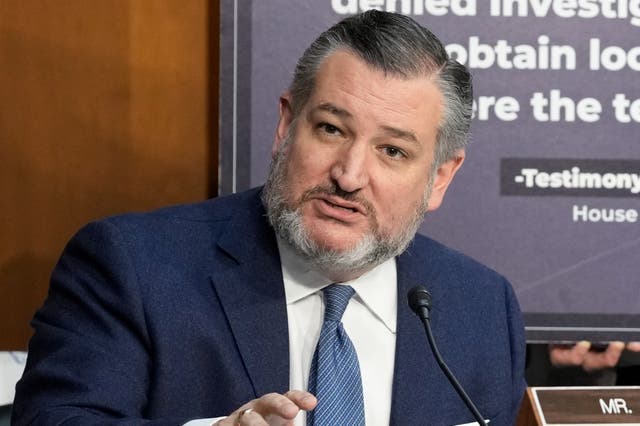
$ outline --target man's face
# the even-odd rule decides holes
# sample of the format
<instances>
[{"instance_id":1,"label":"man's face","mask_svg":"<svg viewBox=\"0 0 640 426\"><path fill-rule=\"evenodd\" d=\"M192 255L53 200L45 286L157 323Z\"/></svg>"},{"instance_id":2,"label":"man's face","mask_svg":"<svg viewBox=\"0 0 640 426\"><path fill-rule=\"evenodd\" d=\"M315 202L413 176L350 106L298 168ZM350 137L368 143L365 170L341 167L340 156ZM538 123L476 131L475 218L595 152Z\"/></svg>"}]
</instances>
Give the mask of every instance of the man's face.
<instances>
[{"instance_id":1,"label":"man's face","mask_svg":"<svg viewBox=\"0 0 640 426\"><path fill-rule=\"evenodd\" d=\"M369 66L351 53L339 50L324 60L317 74L314 89L294 123L290 97L286 93L281 99L280 114L273 154L279 156L281 181L277 191L289 210L297 212L308 239L323 250L340 254L355 249L365 238L376 237L380 242L412 238L424 212L438 207L449 183L462 161L463 155L442 165L431 175L437 133L442 114L442 97L435 82L426 77L404 79L387 76ZM433 191L426 191L431 183Z\"/></svg>"}]
</instances>

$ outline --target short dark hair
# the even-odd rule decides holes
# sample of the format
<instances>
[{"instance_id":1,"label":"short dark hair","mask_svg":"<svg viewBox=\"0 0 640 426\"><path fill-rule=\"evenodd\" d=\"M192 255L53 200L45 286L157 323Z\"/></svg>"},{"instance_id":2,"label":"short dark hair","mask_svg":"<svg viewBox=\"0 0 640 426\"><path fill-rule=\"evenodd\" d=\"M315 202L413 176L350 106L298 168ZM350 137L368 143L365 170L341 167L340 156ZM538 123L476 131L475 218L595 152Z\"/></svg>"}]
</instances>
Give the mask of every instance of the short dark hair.
<instances>
[{"instance_id":1,"label":"short dark hair","mask_svg":"<svg viewBox=\"0 0 640 426\"><path fill-rule=\"evenodd\" d=\"M450 58L440 40L431 32L409 17L400 14L371 10L360 14L347 17L321 34L305 51L298 61L290 89L293 111L296 117L307 102L314 87L316 74L323 60L336 51L342 49L351 51L375 69L381 70L386 74L403 78L411 78L421 76L435 76L443 98L443 117L438 130L435 157L435 166L455 157L457 151L467 146L473 102L471 75L465 66Z\"/></svg>"}]
</instances>

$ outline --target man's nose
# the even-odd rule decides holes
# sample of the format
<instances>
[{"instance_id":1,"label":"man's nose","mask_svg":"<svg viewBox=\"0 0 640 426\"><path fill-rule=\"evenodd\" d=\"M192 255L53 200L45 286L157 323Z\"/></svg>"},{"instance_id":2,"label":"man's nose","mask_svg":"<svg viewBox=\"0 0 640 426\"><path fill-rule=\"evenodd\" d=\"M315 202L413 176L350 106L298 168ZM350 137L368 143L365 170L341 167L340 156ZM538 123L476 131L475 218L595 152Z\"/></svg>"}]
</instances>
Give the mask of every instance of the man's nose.
<instances>
[{"instance_id":1,"label":"man's nose","mask_svg":"<svg viewBox=\"0 0 640 426\"><path fill-rule=\"evenodd\" d=\"M331 177L338 185L341 189L347 192L355 192L365 187L369 182L369 174L370 150L369 146L361 141L357 141L346 145L344 149L338 151L338 156L330 171Z\"/></svg>"}]
</instances>

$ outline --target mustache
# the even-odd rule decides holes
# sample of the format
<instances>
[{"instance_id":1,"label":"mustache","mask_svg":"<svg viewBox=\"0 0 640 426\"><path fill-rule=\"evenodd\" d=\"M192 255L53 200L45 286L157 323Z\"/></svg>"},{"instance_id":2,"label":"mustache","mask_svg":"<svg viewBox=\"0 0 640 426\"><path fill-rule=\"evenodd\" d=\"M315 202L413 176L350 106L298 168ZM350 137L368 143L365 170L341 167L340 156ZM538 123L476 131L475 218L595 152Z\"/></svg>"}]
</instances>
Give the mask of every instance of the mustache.
<instances>
[{"instance_id":1,"label":"mustache","mask_svg":"<svg viewBox=\"0 0 640 426\"><path fill-rule=\"evenodd\" d=\"M305 191L300 198L300 200L297 204L299 205L314 198L319 195L337 196L348 202L359 204L367 214L375 217L375 210L372 204L357 191L349 192L342 189L336 184L330 184L332 183L324 185L318 185Z\"/></svg>"}]
</instances>

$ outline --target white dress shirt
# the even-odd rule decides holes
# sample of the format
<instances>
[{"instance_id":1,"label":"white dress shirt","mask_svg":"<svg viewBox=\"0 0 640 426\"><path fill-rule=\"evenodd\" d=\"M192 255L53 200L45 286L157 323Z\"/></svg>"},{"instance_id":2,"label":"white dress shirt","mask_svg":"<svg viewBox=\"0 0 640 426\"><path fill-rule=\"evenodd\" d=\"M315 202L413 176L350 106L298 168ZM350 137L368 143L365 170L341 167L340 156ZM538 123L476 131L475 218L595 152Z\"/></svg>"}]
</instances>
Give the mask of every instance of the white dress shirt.
<instances>
[{"instance_id":1,"label":"white dress shirt","mask_svg":"<svg viewBox=\"0 0 640 426\"><path fill-rule=\"evenodd\" d=\"M342 319L343 325L353 344L357 353L361 371L364 401L365 417L367 426L389 425L390 416L396 336L397 300L397 278L395 258L388 260L355 280L343 283L352 287L356 292L348 305ZM323 321L324 308L321 290L333 282L310 268L308 263L302 258L285 242L278 239L279 250L286 297L289 337L290 371L290 389L307 390L309 371ZM186 426L210 425L221 418L189 421ZM307 413L301 411L294 421L295 426L305 426Z\"/></svg>"},{"instance_id":2,"label":"white dress shirt","mask_svg":"<svg viewBox=\"0 0 640 426\"><path fill-rule=\"evenodd\" d=\"M391 259L352 281L344 283L350 285L356 292L346 309L342 321L345 329L353 343L357 353L362 376L366 425L389 425L395 352L397 299L397 279L395 259ZM288 244L278 240L286 297L289 331L290 373L290 388L306 390L311 363L322 325L324 310L321 290L332 283L329 279L312 270L306 262L292 250ZM295 426L305 425L306 414L302 413L296 418Z\"/></svg>"}]
</instances>

